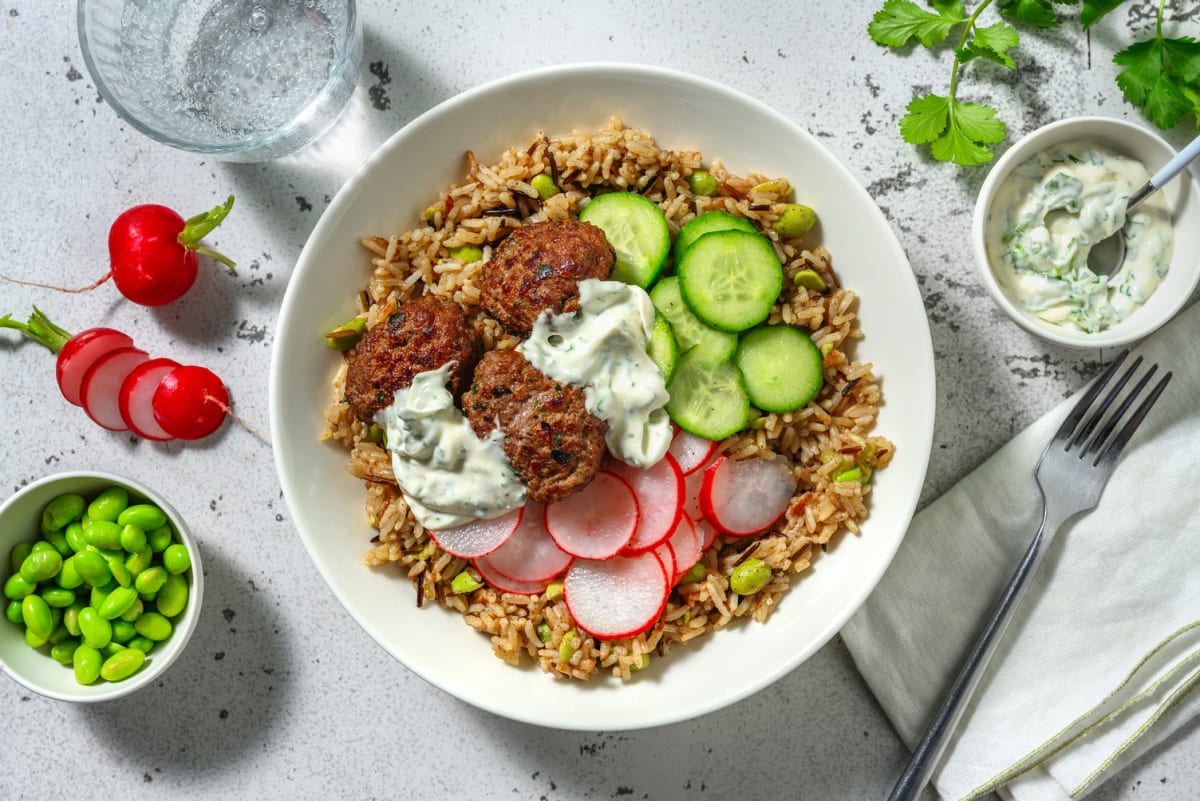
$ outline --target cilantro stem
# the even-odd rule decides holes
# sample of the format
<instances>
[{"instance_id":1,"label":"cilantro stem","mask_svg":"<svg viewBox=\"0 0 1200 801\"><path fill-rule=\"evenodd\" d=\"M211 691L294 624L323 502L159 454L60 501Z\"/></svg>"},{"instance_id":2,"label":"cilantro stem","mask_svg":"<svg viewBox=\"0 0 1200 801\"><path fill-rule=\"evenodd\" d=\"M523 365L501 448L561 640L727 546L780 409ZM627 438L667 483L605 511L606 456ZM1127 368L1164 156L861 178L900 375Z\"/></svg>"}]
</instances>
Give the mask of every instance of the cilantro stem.
<instances>
[{"instance_id":1,"label":"cilantro stem","mask_svg":"<svg viewBox=\"0 0 1200 801\"><path fill-rule=\"evenodd\" d=\"M991 4L992 0L984 0L967 20L955 52L949 85L948 95L950 100L949 107L949 115L951 122L953 121L957 82L961 64L960 53L975 30L977 20L981 13Z\"/></svg>"},{"instance_id":2,"label":"cilantro stem","mask_svg":"<svg viewBox=\"0 0 1200 801\"><path fill-rule=\"evenodd\" d=\"M1162 39L1162 26L1164 9L1166 0L1160 0L1160 4L1157 11L1156 28L1156 35L1158 39Z\"/></svg>"}]
</instances>

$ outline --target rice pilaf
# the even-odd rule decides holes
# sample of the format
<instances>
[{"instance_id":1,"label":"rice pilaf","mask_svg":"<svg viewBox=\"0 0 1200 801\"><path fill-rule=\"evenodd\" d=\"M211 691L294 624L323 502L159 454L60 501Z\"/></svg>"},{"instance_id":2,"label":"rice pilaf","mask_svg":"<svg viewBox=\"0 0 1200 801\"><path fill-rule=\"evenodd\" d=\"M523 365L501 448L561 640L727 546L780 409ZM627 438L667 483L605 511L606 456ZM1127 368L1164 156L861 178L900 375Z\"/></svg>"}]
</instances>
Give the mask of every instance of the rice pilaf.
<instances>
[{"instance_id":1,"label":"rice pilaf","mask_svg":"<svg viewBox=\"0 0 1200 801\"><path fill-rule=\"evenodd\" d=\"M508 149L496 165L485 166L468 152L466 180L449 188L423 215L423 225L395 235L364 238L373 269L358 306L372 327L398 304L428 292L460 304L482 337L485 349L511 349L521 342L480 309L480 278L494 245L513 229L527 223L576 218L583 203L599 190L635 191L660 204L673 236L690 218L716 208L753 220L771 242L784 267L784 288L767 321L795 326L808 332L823 355L824 386L815 400L792 413L763 415L719 446L730 458L790 459L799 486L784 518L765 534L744 539L719 537L702 556L705 578L674 588L659 622L644 634L623 640L599 641L577 631L559 591L530 596L500 592L486 585L469 593L453 593L450 580L472 565L441 550L414 519L394 481L390 456L342 401L346 365L336 373L323 439L333 439L351 451L348 472L366 482L366 516L377 531L364 560L369 567L395 563L415 585L418 606L432 601L459 612L470 626L490 636L495 655L514 666L525 652L544 670L558 677L589 679L605 671L627 680L654 655L665 656L671 647L727 625L739 617L765 622L790 584L843 529L856 533L866 515L871 471L887 466L894 448L886 438L871 435L882 394L869 364L851 362L845 350L862 335L856 322L856 293L841 287L824 246L805 247L804 239L782 240L771 227L791 190L786 180L754 174L736 177L715 160L706 167L720 185L713 197L692 194L685 179L703 166L700 152L660 150L648 132L626 127L615 117L601 130L551 138L539 133L526 147ZM771 566L772 578L759 592L744 597L730 591L729 576L735 566L751 556ZM551 173L562 192L542 201L529 182L541 173ZM817 272L826 290L813 292L791 280L802 270ZM467 265L449 256L451 248L479 247L483 258ZM864 467L865 480L845 480L848 466Z\"/></svg>"}]
</instances>

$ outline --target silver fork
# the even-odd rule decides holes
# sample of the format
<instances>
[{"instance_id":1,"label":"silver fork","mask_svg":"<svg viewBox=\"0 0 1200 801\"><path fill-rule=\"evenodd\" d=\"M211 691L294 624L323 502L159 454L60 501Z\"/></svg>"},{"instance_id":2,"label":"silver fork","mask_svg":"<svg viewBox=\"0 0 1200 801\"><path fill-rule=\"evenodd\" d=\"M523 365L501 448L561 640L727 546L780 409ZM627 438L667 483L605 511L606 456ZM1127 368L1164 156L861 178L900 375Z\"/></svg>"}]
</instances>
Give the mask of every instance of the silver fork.
<instances>
[{"instance_id":1,"label":"silver fork","mask_svg":"<svg viewBox=\"0 0 1200 801\"><path fill-rule=\"evenodd\" d=\"M1142 363L1139 356L1101 400L1095 400L1120 369L1129 352L1124 350L1084 394L1048 444L1034 471L1043 503L1043 518L1038 530L992 614L887 801L915 801L928 782L942 754L1006 628L1057 530L1073 516L1094 509L1122 450L1172 378L1169 371L1152 388L1118 432L1121 419L1146 388L1159 366L1152 364L1131 390L1120 397ZM1116 401L1116 409L1107 414Z\"/></svg>"}]
</instances>

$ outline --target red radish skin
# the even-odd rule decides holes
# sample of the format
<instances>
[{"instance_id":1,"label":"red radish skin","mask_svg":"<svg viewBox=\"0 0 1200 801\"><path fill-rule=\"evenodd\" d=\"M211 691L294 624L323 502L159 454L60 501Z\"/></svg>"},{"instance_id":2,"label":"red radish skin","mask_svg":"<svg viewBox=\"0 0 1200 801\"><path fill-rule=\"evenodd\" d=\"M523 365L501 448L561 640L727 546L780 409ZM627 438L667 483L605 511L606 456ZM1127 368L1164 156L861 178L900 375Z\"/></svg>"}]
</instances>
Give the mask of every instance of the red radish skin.
<instances>
[{"instance_id":1,"label":"red radish skin","mask_svg":"<svg viewBox=\"0 0 1200 801\"><path fill-rule=\"evenodd\" d=\"M428 532L437 544L449 554L463 558L473 559L490 553L498 549L514 534L521 522L523 509L519 507L497 517L488 519L478 519L456 527Z\"/></svg>"},{"instance_id":2,"label":"red radish skin","mask_svg":"<svg viewBox=\"0 0 1200 801\"><path fill-rule=\"evenodd\" d=\"M690 475L700 470L709 463L714 456L718 446L717 442L704 439L679 429L676 433L668 450L668 454L674 457L684 476Z\"/></svg>"},{"instance_id":3,"label":"red radish skin","mask_svg":"<svg viewBox=\"0 0 1200 801\"><path fill-rule=\"evenodd\" d=\"M668 541L676 560L675 571L672 581L676 580L688 571L700 558L702 554L702 542L693 522L688 516L683 515Z\"/></svg>"},{"instance_id":4,"label":"red radish skin","mask_svg":"<svg viewBox=\"0 0 1200 801\"><path fill-rule=\"evenodd\" d=\"M516 582L546 582L565 571L573 558L559 548L546 530L544 522L544 505L535 501L527 501L518 525L513 533L501 546L490 553L477 559L477 564L486 570L489 575L498 575Z\"/></svg>"},{"instance_id":5,"label":"red radish skin","mask_svg":"<svg viewBox=\"0 0 1200 801\"><path fill-rule=\"evenodd\" d=\"M681 575L675 555L671 545L669 541L665 541L653 549L653 553L657 555L663 567L665 573L670 576L677 578ZM674 584L674 580L670 583Z\"/></svg>"},{"instance_id":6,"label":"red radish skin","mask_svg":"<svg viewBox=\"0 0 1200 801\"><path fill-rule=\"evenodd\" d=\"M639 513L637 501L633 491L625 481L613 473L601 470L584 489L560 501L547 505L545 511L545 527L559 548L569 554L583 559L602 560L614 556L627 545L638 525Z\"/></svg>"},{"instance_id":7,"label":"red radish skin","mask_svg":"<svg viewBox=\"0 0 1200 801\"><path fill-rule=\"evenodd\" d=\"M669 454L649 469L641 469L611 458L605 468L625 480L635 494L639 510L639 522L636 530L623 550L626 555L653 549L668 538L676 526L683 511L685 485L683 475L674 458Z\"/></svg>"},{"instance_id":8,"label":"red radish skin","mask_svg":"<svg viewBox=\"0 0 1200 801\"><path fill-rule=\"evenodd\" d=\"M148 360L146 352L133 348L120 348L104 355L91 366L84 376L81 387L81 405L90 418L100 426L112 431L123 431L127 429L119 409L120 390L126 378L138 366Z\"/></svg>"},{"instance_id":9,"label":"red radish skin","mask_svg":"<svg viewBox=\"0 0 1200 801\"><path fill-rule=\"evenodd\" d=\"M791 470L783 460L771 461L756 459L733 461L723 456L705 470L700 496L700 504L705 517L727 535L735 537L752 536L768 529L785 514L796 489L797 482Z\"/></svg>"},{"instance_id":10,"label":"red radish skin","mask_svg":"<svg viewBox=\"0 0 1200 801\"><path fill-rule=\"evenodd\" d=\"M175 439L159 425L154 416L152 398L163 377L180 365L172 360L163 358L156 358L144 362L133 370L122 384L119 396L119 411L127 428L142 438L155 441L166 441Z\"/></svg>"},{"instance_id":11,"label":"red radish skin","mask_svg":"<svg viewBox=\"0 0 1200 801\"><path fill-rule=\"evenodd\" d=\"M712 523L702 518L693 521L697 532L700 536L702 553L712 547L719 533L718 529Z\"/></svg>"},{"instance_id":12,"label":"red radish skin","mask_svg":"<svg viewBox=\"0 0 1200 801\"><path fill-rule=\"evenodd\" d=\"M506 593L535 596L543 593L550 583L550 579L539 581L520 581L492 571L488 567L484 558L473 559L473 565L487 584L495 589Z\"/></svg>"},{"instance_id":13,"label":"red radish skin","mask_svg":"<svg viewBox=\"0 0 1200 801\"><path fill-rule=\"evenodd\" d=\"M579 628L592 636L602 640L621 639L638 635L653 627L658 620L667 602L671 585L665 566L653 550L634 556L618 556L602 561L576 559L564 576L564 599L569 612Z\"/></svg>"},{"instance_id":14,"label":"red radish skin","mask_svg":"<svg viewBox=\"0 0 1200 801\"><path fill-rule=\"evenodd\" d=\"M89 368L101 358L114 350L133 347L133 340L127 335L114 329L100 327L85 330L75 335L64 344L58 353L56 363L56 379L61 393L66 400L76 406L82 406L82 387L83 379Z\"/></svg>"},{"instance_id":15,"label":"red radish skin","mask_svg":"<svg viewBox=\"0 0 1200 801\"><path fill-rule=\"evenodd\" d=\"M209 370L198 366L182 366L176 368L163 377L152 398L152 404L155 420L169 434L180 439L191 440L202 438L216 431L224 420L228 411L228 393L222 380Z\"/></svg>"}]
</instances>

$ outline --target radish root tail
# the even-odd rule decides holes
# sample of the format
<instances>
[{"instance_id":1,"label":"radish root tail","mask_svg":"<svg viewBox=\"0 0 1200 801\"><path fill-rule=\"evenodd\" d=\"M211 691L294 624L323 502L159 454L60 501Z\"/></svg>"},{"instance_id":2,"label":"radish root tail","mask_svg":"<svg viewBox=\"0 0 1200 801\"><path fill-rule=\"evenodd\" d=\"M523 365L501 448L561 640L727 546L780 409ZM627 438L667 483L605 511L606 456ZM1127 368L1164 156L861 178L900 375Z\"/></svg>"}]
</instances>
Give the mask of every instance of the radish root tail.
<instances>
[{"instance_id":1,"label":"radish root tail","mask_svg":"<svg viewBox=\"0 0 1200 801\"><path fill-rule=\"evenodd\" d=\"M109 280L112 276L111 270L98 280L87 286L78 288L69 288L56 286L38 282L23 280L0 274L0 278L8 282L20 285L46 289L72 294L88 292L97 288Z\"/></svg>"},{"instance_id":2,"label":"radish root tail","mask_svg":"<svg viewBox=\"0 0 1200 801\"><path fill-rule=\"evenodd\" d=\"M227 404L212 396L206 393L204 396L204 402L210 402L218 406L226 415L232 419L243 428L263 441L269 447L273 446L269 436L260 430L250 425L234 412Z\"/></svg>"}]
</instances>

